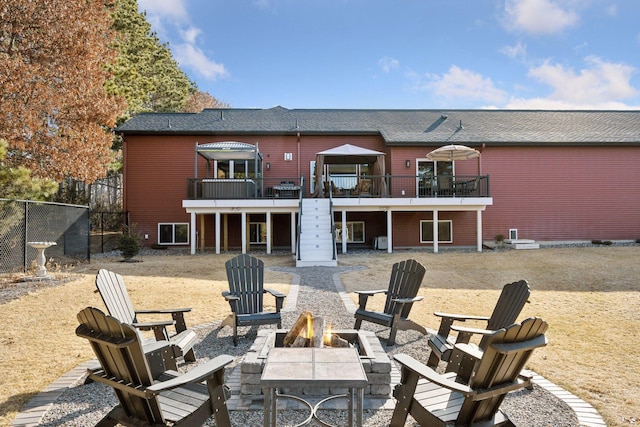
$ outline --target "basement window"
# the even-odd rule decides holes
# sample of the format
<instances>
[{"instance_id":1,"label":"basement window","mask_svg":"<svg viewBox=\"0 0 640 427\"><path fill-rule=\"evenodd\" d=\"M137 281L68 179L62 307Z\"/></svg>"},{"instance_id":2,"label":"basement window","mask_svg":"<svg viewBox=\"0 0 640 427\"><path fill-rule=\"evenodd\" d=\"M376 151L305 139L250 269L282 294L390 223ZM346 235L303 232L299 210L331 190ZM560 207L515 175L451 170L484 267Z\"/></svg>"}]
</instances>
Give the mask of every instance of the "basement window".
<instances>
[{"instance_id":1,"label":"basement window","mask_svg":"<svg viewBox=\"0 0 640 427\"><path fill-rule=\"evenodd\" d=\"M453 240L452 235L452 220L443 220L438 222L438 243L452 243ZM421 220L420 223L420 243L433 243L433 220Z\"/></svg>"},{"instance_id":2,"label":"basement window","mask_svg":"<svg viewBox=\"0 0 640 427\"><path fill-rule=\"evenodd\" d=\"M352 221L350 222L346 222L347 230L343 233L342 226L342 222L336 222L335 226L336 238L336 242L341 243L344 236L348 243L365 243L365 225L364 221Z\"/></svg>"},{"instance_id":3,"label":"basement window","mask_svg":"<svg viewBox=\"0 0 640 427\"><path fill-rule=\"evenodd\" d=\"M189 244L189 223L158 223L158 243L162 245L182 245Z\"/></svg>"},{"instance_id":4,"label":"basement window","mask_svg":"<svg viewBox=\"0 0 640 427\"><path fill-rule=\"evenodd\" d=\"M265 222L253 222L249 224L250 244L267 244L267 226Z\"/></svg>"}]
</instances>

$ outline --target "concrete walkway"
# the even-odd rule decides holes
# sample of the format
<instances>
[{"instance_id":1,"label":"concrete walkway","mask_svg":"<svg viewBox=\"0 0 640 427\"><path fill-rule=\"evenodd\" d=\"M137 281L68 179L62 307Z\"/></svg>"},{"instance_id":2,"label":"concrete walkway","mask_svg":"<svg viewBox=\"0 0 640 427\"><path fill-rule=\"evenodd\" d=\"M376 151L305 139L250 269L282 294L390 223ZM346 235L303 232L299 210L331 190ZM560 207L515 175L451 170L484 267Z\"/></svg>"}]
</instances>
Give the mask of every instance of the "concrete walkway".
<instances>
[{"instance_id":1,"label":"concrete walkway","mask_svg":"<svg viewBox=\"0 0 640 427\"><path fill-rule=\"evenodd\" d=\"M26 427L39 425L44 415L53 405L56 399L64 393L68 388L73 386L83 379L89 366L95 365L96 360L83 363L60 377L25 405L12 423L12 427ZM532 372L534 383L563 401L575 412L581 427L602 427L606 425L599 413L589 404L541 376ZM230 410L262 410L262 401L248 401L241 399L239 391L240 385L240 364L230 372L227 383L233 393L227 404ZM340 279L341 271L333 275L333 281L337 291L348 313L355 313L356 307L345 290ZM294 311L296 308L300 283L300 275L294 273L291 288L283 311ZM387 399L373 398L365 399L365 409L387 409L392 410L395 406L395 400L391 396ZM399 382L400 374L398 368L392 363L392 385ZM210 328L213 324L198 325L195 329ZM340 409L342 399L336 399L335 408Z\"/></svg>"}]
</instances>

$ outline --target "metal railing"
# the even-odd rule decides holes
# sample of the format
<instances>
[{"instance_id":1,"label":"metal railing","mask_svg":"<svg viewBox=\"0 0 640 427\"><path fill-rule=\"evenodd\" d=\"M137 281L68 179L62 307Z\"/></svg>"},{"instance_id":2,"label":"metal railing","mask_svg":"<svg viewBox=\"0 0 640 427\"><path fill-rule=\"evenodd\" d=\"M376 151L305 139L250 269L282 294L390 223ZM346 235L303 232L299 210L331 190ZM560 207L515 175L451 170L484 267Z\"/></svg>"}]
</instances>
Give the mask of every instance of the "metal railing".
<instances>
[{"instance_id":1,"label":"metal railing","mask_svg":"<svg viewBox=\"0 0 640 427\"><path fill-rule=\"evenodd\" d=\"M349 188L343 188L332 182L325 183L325 197L342 198L428 198L451 197L490 197L489 175L450 175L428 176L398 175L367 175L347 181L338 181L343 185L354 185ZM188 179L187 194L187 199L297 199L305 195L303 178L286 178L253 179Z\"/></svg>"}]
</instances>

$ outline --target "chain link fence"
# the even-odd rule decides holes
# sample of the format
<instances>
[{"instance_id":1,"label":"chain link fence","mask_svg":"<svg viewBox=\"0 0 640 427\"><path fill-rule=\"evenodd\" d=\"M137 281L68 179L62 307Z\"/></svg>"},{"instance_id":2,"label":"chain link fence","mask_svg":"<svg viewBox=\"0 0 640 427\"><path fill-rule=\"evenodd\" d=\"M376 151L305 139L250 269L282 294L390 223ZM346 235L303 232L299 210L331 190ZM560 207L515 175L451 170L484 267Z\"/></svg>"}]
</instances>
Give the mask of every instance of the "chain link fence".
<instances>
[{"instance_id":1,"label":"chain link fence","mask_svg":"<svg viewBox=\"0 0 640 427\"><path fill-rule=\"evenodd\" d=\"M123 232L125 226L129 225L129 217L127 212L99 211L92 211L90 215L91 221L91 253L103 253L113 251L118 249L119 239Z\"/></svg>"},{"instance_id":2,"label":"chain link fence","mask_svg":"<svg viewBox=\"0 0 640 427\"><path fill-rule=\"evenodd\" d=\"M34 264L37 253L36 249L28 245L29 242L56 242L55 246L50 247L44 252L48 261L63 264L77 261L90 261L90 223L89 208L85 206L43 202L0 199L0 273L26 272Z\"/></svg>"}]
</instances>

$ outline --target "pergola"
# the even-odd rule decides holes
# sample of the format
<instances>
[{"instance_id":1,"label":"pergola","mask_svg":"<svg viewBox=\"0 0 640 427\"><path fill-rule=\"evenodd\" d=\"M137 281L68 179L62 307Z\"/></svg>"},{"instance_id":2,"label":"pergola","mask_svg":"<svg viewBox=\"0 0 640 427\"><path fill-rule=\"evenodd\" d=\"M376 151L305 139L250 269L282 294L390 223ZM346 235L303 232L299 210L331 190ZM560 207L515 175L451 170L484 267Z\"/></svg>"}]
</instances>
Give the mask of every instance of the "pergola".
<instances>
[{"instance_id":1,"label":"pergola","mask_svg":"<svg viewBox=\"0 0 640 427\"><path fill-rule=\"evenodd\" d=\"M324 197L323 185L322 178L325 164L371 164L374 178L374 187L379 194L386 195L386 185L383 178L385 174L385 153L380 152L356 146L350 144L346 144L331 149L316 153L315 186L313 197Z\"/></svg>"}]
</instances>

